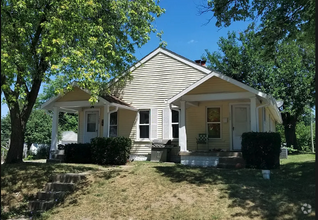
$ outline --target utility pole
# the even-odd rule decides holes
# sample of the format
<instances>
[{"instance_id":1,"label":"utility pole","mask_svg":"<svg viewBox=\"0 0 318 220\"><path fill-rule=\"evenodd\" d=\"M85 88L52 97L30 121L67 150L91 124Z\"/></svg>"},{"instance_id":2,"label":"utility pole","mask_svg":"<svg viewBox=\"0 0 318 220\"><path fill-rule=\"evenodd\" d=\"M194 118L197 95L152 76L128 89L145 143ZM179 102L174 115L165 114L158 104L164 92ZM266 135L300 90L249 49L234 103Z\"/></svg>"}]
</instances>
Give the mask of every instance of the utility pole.
<instances>
[{"instance_id":1,"label":"utility pole","mask_svg":"<svg viewBox=\"0 0 318 220\"><path fill-rule=\"evenodd\" d=\"M312 153L315 153L314 147L313 134L313 119L312 115L313 117L312 111L310 108L310 117L311 125L310 123L311 131L311 141L312 149Z\"/></svg>"}]
</instances>

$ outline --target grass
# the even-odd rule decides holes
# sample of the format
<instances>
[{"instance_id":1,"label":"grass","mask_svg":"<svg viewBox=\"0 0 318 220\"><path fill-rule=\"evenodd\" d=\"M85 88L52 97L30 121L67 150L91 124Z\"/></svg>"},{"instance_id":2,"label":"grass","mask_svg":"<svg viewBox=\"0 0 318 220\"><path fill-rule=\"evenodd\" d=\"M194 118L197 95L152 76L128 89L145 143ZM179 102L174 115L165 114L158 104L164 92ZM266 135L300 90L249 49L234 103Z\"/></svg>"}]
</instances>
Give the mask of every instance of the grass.
<instances>
[{"instance_id":1,"label":"grass","mask_svg":"<svg viewBox=\"0 0 318 220\"><path fill-rule=\"evenodd\" d=\"M48 170L54 169L50 172L67 172L68 166L79 171L90 169L92 173L87 181L87 185L65 199L65 201L43 215L41 219L170 219L303 219L315 219L315 155L311 154L290 155L287 160L281 160L281 168L277 170L271 170L271 180L263 180L260 170L241 169L237 170L206 168L194 168L167 163L134 162L122 167L113 167L101 169L93 164L89 167L70 165L50 165L51 168L45 168L48 164L42 164L39 169L44 173ZM302 213L301 208L302 203L311 204L313 211L307 215ZM26 178L30 181L37 182L37 178L41 179L43 175L39 176L34 172L34 178ZM7 174L3 176L3 171L1 166L1 180L8 179ZM45 183L44 177L38 187L42 188ZM11 165L3 169L7 172L12 169ZM25 176L23 171L18 173ZM7 185L4 190L9 190ZM3 199L1 188L1 199Z\"/></svg>"}]
</instances>

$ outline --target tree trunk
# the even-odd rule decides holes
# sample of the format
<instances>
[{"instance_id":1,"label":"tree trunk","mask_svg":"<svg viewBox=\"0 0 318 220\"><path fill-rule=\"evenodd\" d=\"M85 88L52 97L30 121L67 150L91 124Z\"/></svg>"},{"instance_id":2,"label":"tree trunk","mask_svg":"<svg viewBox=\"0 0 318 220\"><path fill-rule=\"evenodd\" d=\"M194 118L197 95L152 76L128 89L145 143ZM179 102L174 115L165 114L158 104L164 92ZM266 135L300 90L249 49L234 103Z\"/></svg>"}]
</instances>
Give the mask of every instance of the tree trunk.
<instances>
[{"instance_id":1,"label":"tree trunk","mask_svg":"<svg viewBox=\"0 0 318 220\"><path fill-rule=\"evenodd\" d=\"M286 140L287 147L291 147L293 144L293 148L295 149L298 149L297 141L296 136L296 128L297 116L293 115L290 115L290 113L281 113L283 121L284 129L285 136Z\"/></svg>"},{"instance_id":2,"label":"tree trunk","mask_svg":"<svg viewBox=\"0 0 318 220\"><path fill-rule=\"evenodd\" d=\"M11 133L9 150L6 159L5 163L17 163L22 162L23 156L24 141L25 125L26 121L24 124L21 120L21 117L19 113L19 109L15 108L14 108L10 110L11 124Z\"/></svg>"}]
</instances>

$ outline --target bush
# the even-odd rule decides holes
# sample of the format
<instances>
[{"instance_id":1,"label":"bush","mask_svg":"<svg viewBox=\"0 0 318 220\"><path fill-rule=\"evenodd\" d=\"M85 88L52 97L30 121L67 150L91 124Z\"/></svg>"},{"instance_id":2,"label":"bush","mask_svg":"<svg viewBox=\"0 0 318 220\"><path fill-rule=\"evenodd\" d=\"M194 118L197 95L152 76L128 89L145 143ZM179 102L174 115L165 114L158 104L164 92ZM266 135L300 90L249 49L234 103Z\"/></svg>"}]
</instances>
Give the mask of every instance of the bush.
<instances>
[{"instance_id":1,"label":"bush","mask_svg":"<svg viewBox=\"0 0 318 220\"><path fill-rule=\"evenodd\" d=\"M242 134L242 155L245 160L247 168L268 169L272 169L279 168L279 158L281 150L281 138L279 133L269 132L248 132Z\"/></svg>"},{"instance_id":2,"label":"bush","mask_svg":"<svg viewBox=\"0 0 318 220\"><path fill-rule=\"evenodd\" d=\"M129 138L121 137L105 138L101 137L98 137L91 140L92 149L91 147L92 153L92 162L97 164L106 165L122 165L126 164L128 158L130 153L131 145L132 144L130 139Z\"/></svg>"},{"instance_id":3,"label":"bush","mask_svg":"<svg viewBox=\"0 0 318 220\"><path fill-rule=\"evenodd\" d=\"M88 163L92 163L91 156L91 144L89 143L75 143L71 144L66 144L64 147L64 162L69 163L83 163L87 164Z\"/></svg>"},{"instance_id":4,"label":"bush","mask_svg":"<svg viewBox=\"0 0 318 220\"><path fill-rule=\"evenodd\" d=\"M49 157L50 150L50 146L40 146L39 148L38 146L37 153L33 158L36 159L48 159Z\"/></svg>"}]
</instances>

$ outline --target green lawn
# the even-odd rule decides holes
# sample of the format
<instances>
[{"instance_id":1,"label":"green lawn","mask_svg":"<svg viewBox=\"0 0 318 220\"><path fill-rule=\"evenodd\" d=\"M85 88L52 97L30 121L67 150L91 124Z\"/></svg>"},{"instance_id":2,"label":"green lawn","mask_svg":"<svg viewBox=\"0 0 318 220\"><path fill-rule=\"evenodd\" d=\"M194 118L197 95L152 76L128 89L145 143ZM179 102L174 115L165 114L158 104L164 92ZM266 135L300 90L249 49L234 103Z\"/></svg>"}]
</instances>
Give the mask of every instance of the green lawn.
<instances>
[{"instance_id":1,"label":"green lawn","mask_svg":"<svg viewBox=\"0 0 318 220\"><path fill-rule=\"evenodd\" d=\"M42 164L27 164L11 166L7 165L1 167L1 205L12 212L16 211L10 208L10 195L19 192L23 195L21 199L21 204L32 193L27 191L32 183L35 189L42 189L49 174L56 172L79 172L88 170L92 172L86 185L72 195L68 196L65 201L49 212L44 213L42 219L153 219L315 219L315 155L308 154L304 155L290 155L287 160L281 160L281 169L272 171L271 180L263 180L260 170L241 169L237 170L206 168L194 168L167 163L134 162L122 167L114 167L104 168L94 165L74 165L58 164L54 165ZM302 203L310 204L314 210L308 215L302 213L301 208ZM18 187L12 186L18 183ZM19 202L14 203L18 207Z\"/></svg>"}]
</instances>

